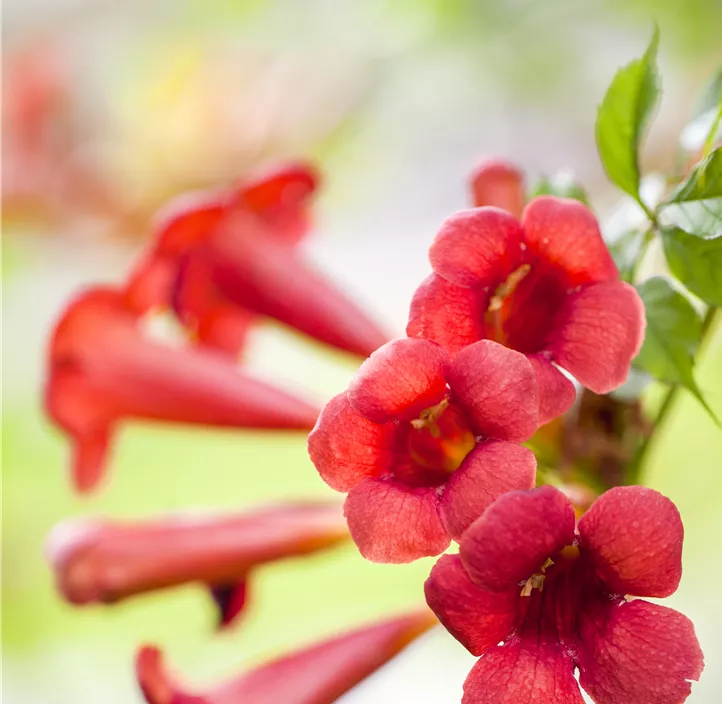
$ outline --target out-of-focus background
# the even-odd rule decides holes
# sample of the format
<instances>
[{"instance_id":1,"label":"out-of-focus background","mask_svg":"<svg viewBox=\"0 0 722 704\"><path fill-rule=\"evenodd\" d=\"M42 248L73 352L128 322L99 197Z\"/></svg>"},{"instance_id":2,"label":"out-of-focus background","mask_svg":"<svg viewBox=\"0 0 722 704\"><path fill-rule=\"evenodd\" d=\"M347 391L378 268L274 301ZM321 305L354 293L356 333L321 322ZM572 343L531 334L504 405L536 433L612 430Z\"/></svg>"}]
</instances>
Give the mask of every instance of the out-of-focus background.
<instances>
[{"instance_id":1,"label":"out-of-focus background","mask_svg":"<svg viewBox=\"0 0 722 704\"><path fill-rule=\"evenodd\" d=\"M336 631L419 603L431 560L400 567L366 564L352 547L259 570L247 618L227 633L212 636L213 611L205 593L193 587L133 599L115 607L70 608L57 598L42 552L45 534L58 519L87 513L127 517L190 506L240 507L278 498L331 497L306 457L304 437L128 425L120 436L109 482L100 495L75 499L66 476L67 444L42 416L40 403L45 343L53 320L71 293L90 283L119 280L149 235L151 217L167 198L183 190L225 184L267 161L300 156L317 161L326 176L307 253L389 329L401 334L411 292L428 271L425 250L443 217L467 204L465 176L482 155L508 156L535 174L570 167L588 188L602 218L617 198L598 164L593 138L594 111L618 65L642 54L656 21L661 28L664 99L643 159L648 170L669 168L696 95L721 60L722 5L716 0L457 0L143 0L6 0L3 10L3 577L3 693L6 704L127 704L141 701L132 674L133 649L144 640L164 645L172 662L199 683ZM722 433L694 401L684 393L650 459L644 480L676 500L686 524L685 577L677 594L666 602L693 618L706 655L707 668L689 703L719 703L722 690L722 554ZM474 659L439 628L342 701L458 703L463 679ZM344 387L355 363L270 326L254 335L249 364L275 382L325 399ZM722 330L706 348L697 379L710 404L722 417Z\"/></svg>"}]
</instances>

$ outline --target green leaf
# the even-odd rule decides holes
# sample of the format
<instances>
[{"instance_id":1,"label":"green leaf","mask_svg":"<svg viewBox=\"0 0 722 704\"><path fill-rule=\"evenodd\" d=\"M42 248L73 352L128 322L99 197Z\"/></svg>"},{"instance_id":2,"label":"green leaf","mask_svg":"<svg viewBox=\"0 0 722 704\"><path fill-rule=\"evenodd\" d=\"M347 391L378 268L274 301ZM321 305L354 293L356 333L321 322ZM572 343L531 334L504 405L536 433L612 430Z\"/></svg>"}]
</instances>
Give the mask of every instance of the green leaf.
<instances>
[{"instance_id":1,"label":"green leaf","mask_svg":"<svg viewBox=\"0 0 722 704\"><path fill-rule=\"evenodd\" d=\"M586 190L574 178L569 172L562 171L551 176L552 177L543 176L538 180L532 188L529 195L529 199L543 195L551 195L574 199L579 201L588 206L589 206L589 200Z\"/></svg>"},{"instance_id":2,"label":"green leaf","mask_svg":"<svg viewBox=\"0 0 722 704\"><path fill-rule=\"evenodd\" d=\"M702 396L693 375L694 358L700 343L702 331L701 319L689 301L672 287L668 281L659 276L648 280L636 287L645 305L647 321L646 336L642 347L634 362L635 367L642 369L660 381L684 386L695 396L716 421L714 414Z\"/></svg>"},{"instance_id":3,"label":"green leaf","mask_svg":"<svg viewBox=\"0 0 722 704\"><path fill-rule=\"evenodd\" d=\"M639 195L640 174L639 163L639 148L642 137L661 92L656 66L656 60L659 37L656 27L651 42L643 57L628 64L618 71L598 109L596 127L596 141L602 163L609 178L620 188L641 202Z\"/></svg>"},{"instance_id":4,"label":"green leaf","mask_svg":"<svg viewBox=\"0 0 722 704\"><path fill-rule=\"evenodd\" d=\"M663 227L677 227L700 237L708 238L722 235L722 197L713 199L675 203L664 206L658 215Z\"/></svg>"},{"instance_id":5,"label":"green leaf","mask_svg":"<svg viewBox=\"0 0 722 704\"><path fill-rule=\"evenodd\" d=\"M715 149L693 169L685 181L680 184L666 201L669 203L675 203L722 198L722 146Z\"/></svg>"},{"instance_id":6,"label":"green leaf","mask_svg":"<svg viewBox=\"0 0 722 704\"><path fill-rule=\"evenodd\" d=\"M662 229L661 234L665 255L671 272L691 292L711 306L722 307L722 235L704 238L675 227Z\"/></svg>"}]
</instances>

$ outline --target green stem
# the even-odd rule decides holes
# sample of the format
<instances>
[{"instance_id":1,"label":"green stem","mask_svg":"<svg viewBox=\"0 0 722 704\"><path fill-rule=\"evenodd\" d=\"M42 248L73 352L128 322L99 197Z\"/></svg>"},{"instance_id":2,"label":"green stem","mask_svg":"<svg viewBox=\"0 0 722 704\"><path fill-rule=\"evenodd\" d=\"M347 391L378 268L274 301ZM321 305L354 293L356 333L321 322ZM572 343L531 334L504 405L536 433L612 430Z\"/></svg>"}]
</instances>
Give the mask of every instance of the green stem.
<instances>
[{"instance_id":1,"label":"green stem","mask_svg":"<svg viewBox=\"0 0 722 704\"><path fill-rule=\"evenodd\" d=\"M639 251L636 256L632 265L629 270L629 282L633 284L636 280L637 272L646 254L648 249L655 237L655 229L653 225L645 231Z\"/></svg>"},{"instance_id":2,"label":"green stem","mask_svg":"<svg viewBox=\"0 0 722 704\"><path fill-rule=\"evenodd\" d=\"M674 384L668 391L660 407L651 430L630 465L627 475L627 484L637 483L644 462L648 455L655 439L672 408L682 387ZM720 309L716 307L709 307L702 323L699 353L703 352L703 346L710 331L713 327L717 313Z\"/></svg>"}]
</instances>

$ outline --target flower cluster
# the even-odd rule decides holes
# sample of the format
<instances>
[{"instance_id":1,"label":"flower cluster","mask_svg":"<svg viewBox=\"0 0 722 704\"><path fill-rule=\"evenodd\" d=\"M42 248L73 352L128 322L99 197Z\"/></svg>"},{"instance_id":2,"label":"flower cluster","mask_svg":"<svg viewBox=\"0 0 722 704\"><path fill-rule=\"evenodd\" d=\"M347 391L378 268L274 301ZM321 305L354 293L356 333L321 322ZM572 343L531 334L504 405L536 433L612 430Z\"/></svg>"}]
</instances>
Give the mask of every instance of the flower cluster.
<instances>
[{"instance_id":1,"label":"flower cluster","mask_svg":"<svg viewBox=\"0 0 722 704\"><path fill-rule=\"evenodd\" d=\"M603 395L623 385L644 338L645 308L635 288L622 280L592 211L579 201L555 196L526 197L522 172L498 160L482 166L471 177L474 206L445 220L429 251L433 272L413 294L406 337L390 341L344 296L303 262L295 246L309 228L309 201L318 179L308 166L291 165L175 208L161 220L156 240L121 288L94 288L70 304L52 336L46 399L47 412L74 440L73 476L80 491L92 488L100 479L114 426L125 417L240 428L309 430L308 454L324 482L346 496L343 514L337 505L287 504L240 515L159 518L133 523L88 520L59 525L48 544L59 590L72 604L111 602L184 583L199 583L211 591L223 627L233 623L246 604L249 573L265 563L329 548L350 537L367 560L383 563L403 563L444 553L455 540L460 553L441 556L424 586L428 607L449 632L480 659L464 683L463 704L582 704L581 686L597 704L682 704L703 669L703 659L691 622L675 611L634 597L667 597L676 590L681 577L682 521L670 499L639 486L615 487L599 495L598 485L552 487L528 444L539 428L571 409L579 386ZM149 704L220 704L224 702L330 704L436 622L427 609L346 634L274 661L199 695L187 693L166 671L158 648L142 647L135 662L139 684ZM261 316L271 317L322 342L366 358L346 390L329 401L322 411L249 375L235 364L251 325ZM142 321L159 308L171 311L190 334L187 344L174 346L149 338Z\"/></svg>"},{"instance_id":2,"label":"flower cluster","mask_svg":"<svg viewBox=\"0 0 722 704\"><path fill-rule=\"evenodd\" d=\"M70 437L73 445L71 472L75 488L84 493L96 487L103 476L116 425L126 419L279 431L310 431L320 413L315 406L251 375L236 363L253 323L263 317L272 318L326 344L363 358L387 341L383 332L330 282L306 265L294 247L310 230L310 200L319 177L306 165L290 164L249 179L228 190L183 200L159 220L155 240L120 287L94 286L69 303L52 332L48 354L45 407L50 418ZM273 561L309 555L349 540L348 529L339 505L294 502L238 513L178 514L127 522L88 517L58 525L49 536L47 551L61 596L75 605L113 603L145 593L195 582L208 590L217 608L219 627L227 628L241 616L248 602L250 573ZM250 703L329 704L371 673L438 621L427 607L353 631L279 659L198 696L185 693L164 671L157 648L140 648L136 669L140 687L150 704L213 704L243 699ZM187 338L175 345L151 334L148 320L159 313L174 314Z\"/></svg>"},{"instance_id":3,"label":"flower cluster","mask_svg":"<svg viewBox=\"0 0 722 704\"><path fill-rule=\"evenodd\" d=\"M690 694L690 680L699 678L704 662L690 621L675 611L627 596L665 597L675 592L681 576L682 523L674 504L654 491L638 487L613 488L593 502L575 504L552 485L535 489L535 455L518 443L570 408L576 396L574 381L601 395L624 383L644 338L645 308L635 288L622 281L592 212L578 200L542 195L525 204L522 174L512 165L492 161L474 173L471 186L476 206L445 220L429 251L433 272L413 295L406 338L385 344L364 362L347 390L327 403L309 437L309 454L322 478L334 489L348 493L344 507L351 535L364 557L377 562L405 562L444 552L452 539L460 543L460 554L441 557L426 584L427 602L445 627L474 654L482 656L465 683L463 704L579 704L583 701L573 672L578 668L580 684L598 704L679 704Z\"/></svg>"}]
</instances>

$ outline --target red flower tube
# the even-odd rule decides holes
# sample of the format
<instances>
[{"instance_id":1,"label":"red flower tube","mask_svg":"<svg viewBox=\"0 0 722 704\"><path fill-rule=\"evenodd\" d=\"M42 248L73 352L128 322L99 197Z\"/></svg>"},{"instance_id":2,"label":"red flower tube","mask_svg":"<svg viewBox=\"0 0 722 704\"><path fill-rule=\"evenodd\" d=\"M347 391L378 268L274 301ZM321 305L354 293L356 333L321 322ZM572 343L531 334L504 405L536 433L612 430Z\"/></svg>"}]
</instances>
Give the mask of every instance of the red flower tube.
<instances>
[{"instance_id":1,"label":"red flower tube","mask_svg":"<svg viewBox=\"0 0 722 704\"><path fill-rule=\"evenodd\" d=\"M338 491L349 492L344 506L351 534L364 557L375 562L406 562L443 552L453 539L459 539L467 528L497 496L512 489L528 489L534 485L536 465L534 454L516 443L530 437L537 428L537 383L531 363L521 354L490 341L480 341L451 356L443 348L428 340L398 339L380 348L363 364L347 391L326 404L308 441L309 455L324 481Z\"/></svg>"},{"instance_id":2,"label":"red flower tube","mask_svg":"<svg viewBox=\"0 0 722 704\"><path fill-rule=\"evenodd\" d=\"M410 643L438 622L428 610L424 610L388 620L349 632L270 662L200 694L190 694L165 671L161 652L157 648L146 646L140 649L136 661L136 671L139 683L148 704L331 704L391 659Z\"/></svg>"},{"instance_id":3,"label":"red flower tube","mask_svg":"<svg viewBox=\"0 0 722 704\"><path fill-rule=\"evenodd\" d=\"M607 393L625 382L631 363L642 343L645 324L644 305L633 287L623 282L601 236L596 218L581 202L544 195L529 202L520 221L506 211L488 206L456 213L443 224L429 252L434 273L421 284L412 300L407 335L432 339L453 352L481 339L491 339L528 356L535 369L539 383L540 422L544 423L567 410L575 399L574 386L554 365L562 367L595 393Z\"/></svg>"},{"instance_id":4,"label":"red flower tube","mask_svg":"<svg viewBox=\"0 0 722 704\"><path fill-rule=\"evenodd\" d=\"M473 172L470 179L472 198L475 206L493 206L503 209L518 218L522 215L526 198L524 190L524 174L520 169L502 160L491 160L484 163Z\"/></svg>"},{"instance_id":5,"label":"red flower tube","mask_svg":"<svg viewBox=\"0 0 722 704\"><path fill-rule=\"evenodd\" d=\"M197 516L171 515L141 522L114 522L86 519L64 522L54 528L47 541L48 558L54 569L58 589L67 600L74 604L113 603L135 595L192 582L204 584L209 588L220 610L220 626L231 624L246 604L248 574L256 567L281 559L306 555L338 544L348 539L348 530L339 506L334 504L295 503L272 506L242 514Z\"/></svg>"},{"instance_id":6,"label":"red flower tube","mask_svg":"<svg viewBox=\"0 0 722 704\"><path fill-rule=\"evenodd\" d=\"M316 189L317 177L309 166L289 165L242 185L236 190L210 195L195 201L186 199L163 221L155 248L130 277L126 293L131 306L141 312L155 306L172 306L181 321L193 331L200 343L234 354L242 348L248 330L258 315L271 317L325 343L364 357L386 341L386 336L349 300L335 287L305 265L292 247L309 230L308 200Z\"/></svg>"},{"instance_id":7,"label":"red flower tube","mask_svg":"<svg viewBox=\"0 0 722 704\"><path fill-rule=\"evenodd\" d=\"M575 515L570 501L557 489L547 486L535 490L511 492L499 498L464 534L459 555L441 557L433 569L425 587L427 602L450 633L474 655L482 656L469 675L464 686L463 704L515 704L522 701L540 704L583 704L573 670L579 669L579 683L597 704L681 704L691 692L690 680L697 680L703 668L703 658L690 620L674 610L639 599L627 601L625 595L665 597L676 591L681 576L682 522L674 504L659 493L642 487L619 487L604 493L581 519L575 534Z\"/></svg>"},{"instance_id":8,"label":"red flower tube","mask_svg":"<svg viewBox=\"0 0 722 704\"><path fill-rule=\"evenodd\" d=\"M74 443L72 473L77 490L86 491L95 486L101 477L114 425L125 417L227 427L304 430L313 426L318 413L311 405L239 371L233 363L214 353L198 349L178 348L152 341L143 335L135 315L128 311L119 292L110 289L96 288L82 295L70 304L56 327L50 344L49 375L45 391L45 407L51 418L68 433Z\"/></svg>"}]
</instances>

